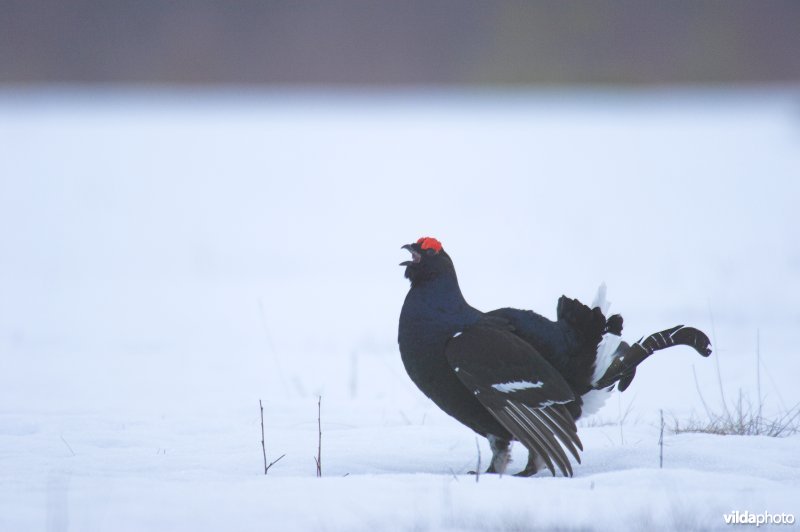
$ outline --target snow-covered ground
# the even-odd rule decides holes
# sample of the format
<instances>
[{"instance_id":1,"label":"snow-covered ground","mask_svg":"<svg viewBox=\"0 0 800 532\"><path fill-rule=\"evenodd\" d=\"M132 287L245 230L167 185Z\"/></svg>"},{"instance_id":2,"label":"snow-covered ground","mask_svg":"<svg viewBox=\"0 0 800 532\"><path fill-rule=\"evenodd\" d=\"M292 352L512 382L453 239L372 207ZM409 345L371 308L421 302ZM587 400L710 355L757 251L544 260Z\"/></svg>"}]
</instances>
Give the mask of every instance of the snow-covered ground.
<instances>
[{"instance_id":1,"label":"snow-covered ground","mask_svg":"<svg viewBox=\"0 0 800 532\"><path fill-rule=\"evenodd\" d=\"M757 349L765 411L775 412L800 402L797 336L800 329L800 96L796 90L681 91L298 93L84 90L0 90L0 531L281 530L525 530L720 529L728 511L800 513L800 436L778 438L666 433L663 469L659 469L659 409L681 420L704 414L692 371L710 408L720 409L717 363L729 404L743 391L755 400ZM714 356L705 360L686 347L663 351L644 363L628 391L617 395L579 431L586 450L573 478L468 476L477 459L474 434L433 407L406 377L396 346L396 325L407 285L397 264L408 257L399 247L424 235L437 236L455 261L466 298L479 309L518 305L552 316L561 293L590 301L599 282L606 281L613 310L624 314L627 339L685 322L712 335ZM258 399L263 400L268 459L287 455L263 476ZM322 396L322 479L315 478L318 394ZM516 445L512 468L522 468L526 454ZM484 464L490 450L480 441Z\"/></svg>"}]
</instances>

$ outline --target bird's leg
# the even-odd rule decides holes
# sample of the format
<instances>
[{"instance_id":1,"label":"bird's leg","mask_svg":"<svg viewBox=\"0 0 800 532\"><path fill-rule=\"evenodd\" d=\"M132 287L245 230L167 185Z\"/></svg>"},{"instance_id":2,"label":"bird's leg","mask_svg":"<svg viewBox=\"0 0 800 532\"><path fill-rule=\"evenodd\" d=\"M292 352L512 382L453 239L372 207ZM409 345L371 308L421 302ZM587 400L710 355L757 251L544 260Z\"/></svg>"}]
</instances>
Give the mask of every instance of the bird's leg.
<instances>
[{"instance_id":1,"label":"bird's leg","mask_svg":"<svg viewBox=\"0 0 800 532\"><path fill-rule=\"evenodd\" d=\"M510 460L510 441L491 434L487 435L493 455L489 466L485 473L494 473L503 474Z\"/></svg>"},{"instance_id":2,"label":"bird's leg","mask_svg":"<svg viewBox=\"0 0 800 532\"><path fill-rule=\"evenodd\" d=\"M514 476L524 477L528 477L534 475L541 469L545 467L545 463L543 459L537 454L529 450L529 455L527 464L525 468L521 471L515 474Z\"/></svg>"}]
</instances>

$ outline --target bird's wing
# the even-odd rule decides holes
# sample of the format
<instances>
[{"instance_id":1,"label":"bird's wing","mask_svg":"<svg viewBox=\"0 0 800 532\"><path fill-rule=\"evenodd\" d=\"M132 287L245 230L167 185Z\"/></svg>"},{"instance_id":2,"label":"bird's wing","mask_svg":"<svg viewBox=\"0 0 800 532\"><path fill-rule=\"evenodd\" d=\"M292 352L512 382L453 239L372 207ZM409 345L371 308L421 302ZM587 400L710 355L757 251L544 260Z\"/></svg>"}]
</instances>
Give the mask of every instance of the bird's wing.
<instances>
[{"instance_id":1,"label":"bird's wing","mask_svg":"<svg viewBox=\"0 0 800 532\"><path fill-rule=\"evenodd\" d=\"M572 468L563 448L566 447L580 464L577 448L583 450L574 420L564 405L575 400L575 395L561 376L532 346L509 331L489 325L480 324L468 327L456 333L447 343L445 353L448 361L461 381L505 428L531 451L541 456L551 473L555 475L554 463L565 475L572 476Z\"/></svg>"}]
</instances>

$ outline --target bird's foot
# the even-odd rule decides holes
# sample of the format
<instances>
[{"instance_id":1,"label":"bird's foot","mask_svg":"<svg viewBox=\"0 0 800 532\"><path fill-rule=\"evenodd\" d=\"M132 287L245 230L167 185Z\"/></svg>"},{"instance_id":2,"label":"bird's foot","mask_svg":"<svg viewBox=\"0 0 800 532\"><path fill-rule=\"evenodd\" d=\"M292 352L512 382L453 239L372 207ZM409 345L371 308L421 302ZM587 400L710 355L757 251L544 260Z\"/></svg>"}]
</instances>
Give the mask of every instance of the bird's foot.
<instances>
[{"instance_id":1,"label":"bird's foot","mask_svg":"<svg viewBox=\"0 0 800 532\"><path fill-rule=\"evenodd\" d=\"M491 465L487 470L480 474L496 474L498 473ZM477 471L471 470L466 473L469 475L477 475Z\"/></svg>"}]
</instances>

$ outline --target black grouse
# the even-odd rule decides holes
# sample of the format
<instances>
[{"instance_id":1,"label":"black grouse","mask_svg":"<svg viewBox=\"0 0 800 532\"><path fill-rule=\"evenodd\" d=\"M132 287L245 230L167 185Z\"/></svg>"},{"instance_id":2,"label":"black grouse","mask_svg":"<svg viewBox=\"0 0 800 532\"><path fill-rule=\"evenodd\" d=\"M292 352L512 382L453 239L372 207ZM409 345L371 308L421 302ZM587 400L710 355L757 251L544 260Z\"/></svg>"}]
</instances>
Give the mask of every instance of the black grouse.
<instances>
[{"instance_id":1,"label":"black grouse","mask_svg":"<svg viewBox=\"0 0 800 532\"><path fill-rule=\"evenodd\" d=\"M509 460L511 440L519 440L529 451L528 465L517 475L529 477L545 466L554 475L557 467L565 476L573 473L565 448L580 463L579 450L583 450L575 422L583 414L592 413L615 386L623 392L631 382L638 365L653 352L677 345L690 346L703 356L711 354L709 338L702 332L692 327L677 326L653 334L630 345L621 340L623 319L620 315L605 316L605 288L602 284L592 308L563 295L558 301L556 322L531 311L505 308L485 313L470 306L462 295L452 260L436 239L425 237L402 247L411 252L412 260L401 263L411 284L399 319L399 347L404 365L413 382L445 412L489 440L493 455L487 473L503 473Z\"/></svg>"}]
</instances>

